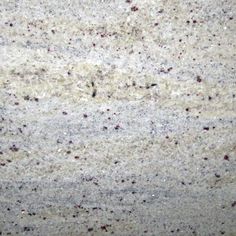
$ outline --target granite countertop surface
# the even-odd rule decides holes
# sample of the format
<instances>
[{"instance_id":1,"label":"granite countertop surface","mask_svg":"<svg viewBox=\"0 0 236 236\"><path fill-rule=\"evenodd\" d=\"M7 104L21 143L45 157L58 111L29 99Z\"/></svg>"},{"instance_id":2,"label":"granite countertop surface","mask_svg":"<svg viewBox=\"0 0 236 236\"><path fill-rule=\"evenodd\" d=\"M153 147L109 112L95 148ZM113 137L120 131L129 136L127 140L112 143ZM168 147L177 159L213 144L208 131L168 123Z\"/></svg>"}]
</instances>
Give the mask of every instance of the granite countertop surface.
<instances>
[{"instance_id":1,"label":"granite countertop surface","mask_svg":"<svg viewBox=\"0 0 236 236\"><path fill-rule=\"evenodd\" d=\"M236 0L96 0L57 0L1 0L0 5L0 235L78 236L89 235L132 235L163 236L167 235L236 236L236 33Z\"/></svg>"}]
</instances>

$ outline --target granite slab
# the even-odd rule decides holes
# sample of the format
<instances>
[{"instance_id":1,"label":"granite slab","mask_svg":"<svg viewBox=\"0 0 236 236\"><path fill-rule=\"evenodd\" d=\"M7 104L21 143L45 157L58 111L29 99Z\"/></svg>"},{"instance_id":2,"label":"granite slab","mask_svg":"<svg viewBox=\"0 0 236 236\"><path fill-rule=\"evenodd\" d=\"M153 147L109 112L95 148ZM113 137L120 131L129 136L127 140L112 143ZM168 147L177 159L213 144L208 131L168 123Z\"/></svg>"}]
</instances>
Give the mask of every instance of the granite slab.
<instances>
[{"instance_id":1,"label":"granite slab","mask_svg":"<svg viewBox=\"0 0 236 236\"><path fill-rule=\"evenodd\" d=\"M235 0L93 0L39 0L1 0L0 7L0 235L13 235L66 236L101 235L134 236L138 235L159 236L172 235L201 236L236 235L236 30L236 4Z\"/></svg>"}]
</instances>

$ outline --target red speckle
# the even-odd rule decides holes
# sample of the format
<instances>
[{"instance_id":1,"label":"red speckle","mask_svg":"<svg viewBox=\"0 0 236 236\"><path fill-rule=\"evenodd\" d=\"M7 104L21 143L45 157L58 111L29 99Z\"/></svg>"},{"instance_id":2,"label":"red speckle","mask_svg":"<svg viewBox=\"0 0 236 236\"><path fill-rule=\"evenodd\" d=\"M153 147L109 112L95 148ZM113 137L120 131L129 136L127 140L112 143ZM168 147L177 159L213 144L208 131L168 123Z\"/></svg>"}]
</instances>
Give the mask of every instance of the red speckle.
<instances>
[{"instance_id":1,"label":"red speckle","mask_svg":"<svg viewBox=\"0 0 236 236\"><path fill-rule=\"evenodd\" d=\"M225 160L229 161L229 157L230 156L226 155L224 156L224 160Z\"/></svg>"},{"instance_id":2,"label":"red speckle","mask_svg":"<svg viewBox=\"0 0 236 236\"><path fill-rule=\"evenodd\" d=\"M115 128L117 131L120 127L120 125L116 125Z\"/></svg>"}]
</instances>

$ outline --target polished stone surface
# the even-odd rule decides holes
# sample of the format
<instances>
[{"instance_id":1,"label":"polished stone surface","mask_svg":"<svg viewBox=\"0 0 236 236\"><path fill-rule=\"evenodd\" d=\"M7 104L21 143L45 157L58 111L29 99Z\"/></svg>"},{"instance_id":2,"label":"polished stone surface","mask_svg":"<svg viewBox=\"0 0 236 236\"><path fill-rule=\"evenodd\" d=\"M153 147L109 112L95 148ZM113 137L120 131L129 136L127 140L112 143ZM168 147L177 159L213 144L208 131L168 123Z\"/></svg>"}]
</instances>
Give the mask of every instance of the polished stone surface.
<instances>
[{"instance_id":1,"label":"polished stone surface","mask_svg":"<svg viewBox=\"0 0 236 236\"><path fill-rule=\"evenodd\" d=\"M0 229L0 235L133 235L207 235L236 235L236 76L236 4L234 0L201 0L197 1L183 0L124 0L120 1L108 0L73 0L69 1L43 0L20 0L16 1L2 0L0 4Z\"/></svg>"}]
</instances>

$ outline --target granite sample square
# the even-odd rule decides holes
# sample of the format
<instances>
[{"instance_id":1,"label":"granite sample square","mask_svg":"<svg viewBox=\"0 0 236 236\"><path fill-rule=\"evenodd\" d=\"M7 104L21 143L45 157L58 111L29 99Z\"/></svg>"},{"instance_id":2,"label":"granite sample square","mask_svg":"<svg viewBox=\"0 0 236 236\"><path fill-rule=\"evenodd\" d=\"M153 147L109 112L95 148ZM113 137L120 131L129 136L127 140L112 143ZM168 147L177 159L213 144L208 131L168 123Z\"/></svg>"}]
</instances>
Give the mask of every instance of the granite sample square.
<instances>
[{"instance_id":1,"label":"granite sample square","mask_svg":"<svg viewBox=\"0 0 236 236\"><path fill-rule=\"evenodd\" d=\"M235 0L93 0L39 0L1 0L0 5L0 235L64 236L103 235L131 236L142 235L155 236L176 235L191 236L236 235L236 34L236 4Z\"/></svg>"}]
</instances>

